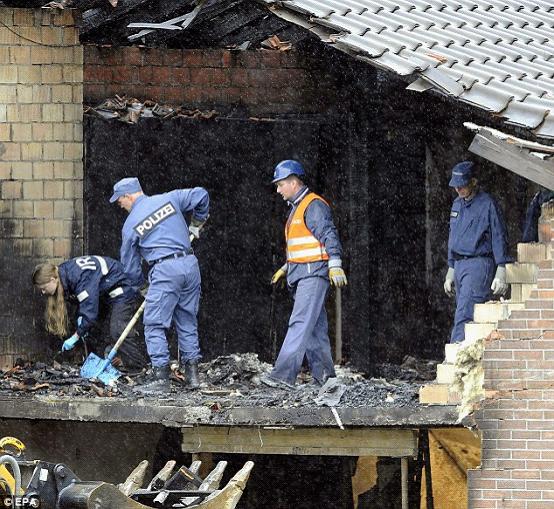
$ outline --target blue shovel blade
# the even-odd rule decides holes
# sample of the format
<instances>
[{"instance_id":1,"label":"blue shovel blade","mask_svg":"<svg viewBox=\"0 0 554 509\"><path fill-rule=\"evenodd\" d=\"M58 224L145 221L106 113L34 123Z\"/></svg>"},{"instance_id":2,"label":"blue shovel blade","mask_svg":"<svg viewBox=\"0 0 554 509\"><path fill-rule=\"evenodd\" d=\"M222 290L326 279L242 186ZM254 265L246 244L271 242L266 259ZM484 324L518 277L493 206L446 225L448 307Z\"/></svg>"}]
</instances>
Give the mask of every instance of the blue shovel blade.
<instances>
[{"instance_id":1,"label":"blue shovel blade","mask_svg":"<svg viewBox=\"0 0 554 509\"><path fill-rule=\"evenodd\" d=\"M86 379L96 378L103 382L106 385L113 381L118 379L121 375L119 371L111 365L111 360L101 358L94 353L90 353L79 371L82 378L88 378Z\"/></svg>"}]
</instances>

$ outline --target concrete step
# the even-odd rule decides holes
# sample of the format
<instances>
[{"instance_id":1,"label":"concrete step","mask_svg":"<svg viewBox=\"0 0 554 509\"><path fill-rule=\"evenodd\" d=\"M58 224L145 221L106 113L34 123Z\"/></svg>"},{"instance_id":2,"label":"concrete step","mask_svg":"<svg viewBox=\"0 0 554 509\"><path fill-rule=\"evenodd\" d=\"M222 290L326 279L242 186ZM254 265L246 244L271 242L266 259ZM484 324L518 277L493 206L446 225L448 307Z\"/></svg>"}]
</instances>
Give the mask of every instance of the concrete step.
<instances>
[{"instance_id":1,"label":"concrete step","mask_svg":"<svg viewBox=\"0 0 554 509\"><path fill-rule=\"evenodd\" d=\"M445 360L444 362L448 364L455 364L456 358L457 353L459 349L459 344L457 343L450 343L445 345Z\"/></svg>"},{"instance_id":2,"label":"concrete step","mask_svg":"<svg viewBox=\"0 0 554 509\"><path fill-rule=\"evenodd\" d=\"M508 301L501 302L495 301L481 304L475 304L474 309L474 322L479 323L493 323L503 319L507 319L514 310L524 310L524 303L515 303Z\"/></svg>"},{"instance_id":3,"label":"concrete step","mask_svg":"<svg viewBox=\"0 0 554 509\"><path fill-rule=\"evenodd\" d=\"M491 332L497 328L497 322L483 323L467 322L464 327L465 335L465 341L468 343L479 339L486 338Z\"/></svg>"},{"instance_id":4,"label":"concrete step","mask_svg":"<svg viewBox=\"0 0 554 509\"><path fill-rule=\"evenodd\" d=\"M506 279L508 283L520 283L525 284L536 283L539 267L534 263L515 263L513 264L506 264Z\"/></svg>"},{"instance_id":5,"label":"concrete step","mask_svg":"<svg viewBox=\"0 0 554 509\"><path fill-rule=\"evenodd\" d=\"M515 303L519 303L524 302L529 298L532 291L537 288L535 284L511 283L511 295L510 302Z\"/></svg>"},{"instance_id":6,"label":"concrete step","mask_svg":"<svg viewBox=\"0 0 554 509\"><path fill-rule=\"evenodd\" d=\"M530 263L542 261L550 259L550 249L548 249L546 244L540 243L518 243L517 248L517 259L519 263Z\"/></svg>"},{"instance_id":7,"label":"concrete step","mask_svg":"<svg viewBox=\"0 0 554 509\"><path fill-rule=\"evenodd\" d=\"M429 384L421 387L419 391L419 402L423 404L452 405L459 404L461 399L458 393L452 391L452 389L446 384Z\"/></svg>"},{"instance_id":8,"label":"concrete step","mask_svg":"<svg viewBox=\"0 0 554 509\"><path fill-rule=\"evenodd\" d=\"M456 368L453 364L442 363L437 365L437 373L436 382L440 384L444 384L451 385L454 381L454 376Z\"/></svg>"}]
</instances>

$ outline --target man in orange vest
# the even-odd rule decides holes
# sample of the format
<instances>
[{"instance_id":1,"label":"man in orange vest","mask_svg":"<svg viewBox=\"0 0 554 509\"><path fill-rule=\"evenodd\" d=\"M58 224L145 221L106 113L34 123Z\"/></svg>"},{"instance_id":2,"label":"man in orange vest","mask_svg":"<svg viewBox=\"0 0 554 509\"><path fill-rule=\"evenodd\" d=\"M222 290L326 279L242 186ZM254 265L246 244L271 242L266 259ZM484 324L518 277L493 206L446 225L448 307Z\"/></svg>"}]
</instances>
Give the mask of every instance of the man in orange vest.
<instances>
[{"instance_id":1,"label":"man in orange vest","mask_svg":"<svg viewBox=\"0 0 554 509\"><path fill-rule=\"evenodd\" d=\"M276 165L272 182L276 184L277 192L292 206L285 227L285 235L287 247L287 262L273 274L271 283L275 284L286 275L288 285L293 295L294 303L287 333L274 367L270 374L262 378L262 382L270 386L292 388L306 356L314 381L320 385L324 384L328 378L335 375L328 333L328 326L325 304L330 282L338 287L346 286L347 279L341 263L342 248L332 217L330 207L324 199L309 190L302 180L305 175L303 167L297 160L285 160Z\"/></svg>"}]
</instances>

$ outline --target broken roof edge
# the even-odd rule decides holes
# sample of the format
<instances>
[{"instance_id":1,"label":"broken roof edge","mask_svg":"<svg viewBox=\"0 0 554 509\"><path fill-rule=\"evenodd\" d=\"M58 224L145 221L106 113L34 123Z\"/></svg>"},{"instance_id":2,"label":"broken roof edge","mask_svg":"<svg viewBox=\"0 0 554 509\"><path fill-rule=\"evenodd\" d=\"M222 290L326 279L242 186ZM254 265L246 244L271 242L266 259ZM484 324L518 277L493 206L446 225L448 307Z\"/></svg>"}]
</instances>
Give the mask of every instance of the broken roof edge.
<instances>
[{"instance_id":1,"label":"broken roof edge","mask_svg":"<svg viewBox=\"0 0 554 509\"><path fill-rule=\"evenodd\" d=\"M538 184L547 189L554 190L554 151L554 147L526 140L489 127L481 126L465 121L464 126L476 133L468 149L469 151L502 167L522 177Z\"/></svg>"},{"instance_id":2,"label":"broken roof edge","mask_svg":"<svg viewBox=\"0 0 554 509\"><path fill-rule=\"evenodd\" d=\"M409 84L405 89L420 92L430 91L464 104L495 117L503 119L504 123L521 128L538 138L554 140L554 113L549 110L544 111L542 122L533 127L510 121L510 115L503 115L512 98L495 108L489 108L465 96L465 87L451 76L439 69L418 65L395 54L390 54L393 61L383 65L376 60L389 52L380 48L374 48L377 54L371 55L371 49L356 48L341 40L347 33L338 28L334 30L331 24L327 25L313 20L314 13L301 10L289 4L287 0L255 0L267 7L270 12L289 22L308 30L317 36L325 43L357 59L367 63L378 69L392 73Z\"/></svg>"},{"instance_id":3,"label":"broken roof edge","mask_svg":"<svg viewBox=\"0 0 554 509\"><path fill-rule=\"evenodd\" d=\"M554 155L554 146L546 145L536 142L523 139L496 129L486 126L481 126L471 122L464 122L463 126L476 133L485 132L507 143L515 145L528 150L530 154L543 153ZM543 159L541 156L539 159Z\"/></svg>"}]
</instances>

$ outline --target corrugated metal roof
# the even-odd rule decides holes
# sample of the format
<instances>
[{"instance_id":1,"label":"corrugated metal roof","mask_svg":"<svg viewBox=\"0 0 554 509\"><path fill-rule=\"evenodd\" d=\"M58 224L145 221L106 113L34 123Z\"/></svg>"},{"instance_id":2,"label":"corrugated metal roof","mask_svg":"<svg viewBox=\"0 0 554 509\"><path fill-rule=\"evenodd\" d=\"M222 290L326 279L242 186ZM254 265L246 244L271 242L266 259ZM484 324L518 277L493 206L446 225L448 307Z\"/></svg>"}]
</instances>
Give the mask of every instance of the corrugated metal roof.
<instances>
[{"instance_id":1,"label":"corrugated metal roof","mask_svg":"<svg viewBox=\"0 0 554 509\"><path fill-rule=\"evenodd\" d=\"M537 136L554 139L554 0L278 0L260 0L270 6L275 13L304 26L313 26L316 32L328 42L377 66L415 79L408 89L420 91L434 89L463 101L504 117L507 123L530 128Z\"/></svg>"}]
</instances>

